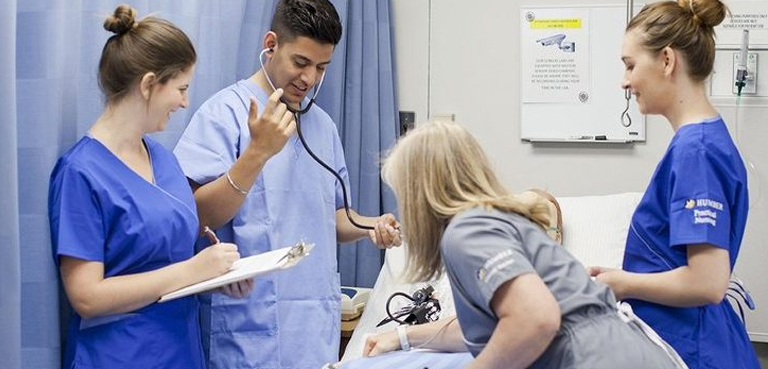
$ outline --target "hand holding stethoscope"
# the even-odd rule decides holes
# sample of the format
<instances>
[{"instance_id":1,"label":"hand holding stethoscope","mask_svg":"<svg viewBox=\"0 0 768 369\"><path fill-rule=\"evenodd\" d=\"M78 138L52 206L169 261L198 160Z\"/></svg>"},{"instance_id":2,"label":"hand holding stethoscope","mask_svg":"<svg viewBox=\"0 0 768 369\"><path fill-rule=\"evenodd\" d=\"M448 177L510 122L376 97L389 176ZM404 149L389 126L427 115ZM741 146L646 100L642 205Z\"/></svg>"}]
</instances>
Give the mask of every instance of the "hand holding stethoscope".
<instances>
[{"instance_id":1,"label":"hand holding stethoscope","mask_svg":"<svg viewBox=\"0 0 768 369\"><path fill-rule=\"evenodd\" d=\"M389 249L389 248L401 246L403 241L401 233L399 229L400 225L395 218L393 214L388 213L380 216L378 221L375 226L374 229L368 230L368 235L373 244L382 249Z\"/></svg>"},{"instance_id":2,"label":"hand holding stethoscope","mask_svg":"<svg viewBox=\"0 0 768 369\"><path fill-rule=\"evenodd\" d=\"M250 145L254 145L258 148L257 151L264 153L267 157L271 157L278 153L285 145L290 136L296 131L296 121L293 113L289 111L287 105L280 100L283 94L283 89L276 89L269 97L263 112L259 115L258 105L254 98L250 98L250 104L248 124L251 138Z\"/></svg>"}]
</instances>

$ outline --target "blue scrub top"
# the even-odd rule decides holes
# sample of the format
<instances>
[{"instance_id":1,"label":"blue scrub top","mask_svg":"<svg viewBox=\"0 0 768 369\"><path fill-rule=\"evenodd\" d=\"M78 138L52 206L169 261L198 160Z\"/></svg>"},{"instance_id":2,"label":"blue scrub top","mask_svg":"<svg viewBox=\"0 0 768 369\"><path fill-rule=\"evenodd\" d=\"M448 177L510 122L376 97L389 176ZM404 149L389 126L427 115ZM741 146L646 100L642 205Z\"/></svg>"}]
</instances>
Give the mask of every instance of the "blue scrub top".
<instances>
[{"instance_id":1,"label":"blue scrub top","mask_svg":"<svg viewBox=\"0 0 768 369\"><path fill-rule=\"evenodd\" d=\"M300 263L289 270L260 277L255 281L255 289L247 299L234 299L222 294L201 295L203 340L211 368L296 368L317 369L326 362L337 362L340 336L340 286L336 255L337 247L335 213L343 204L342 189L334 177L312 159L294 133L280 152L267 161L234 218L216 231L221 240L236 242L243 257L292 245L301 240L316 244L311 254ZM203 104L195 114L174 150L186 176L201 185L223 176L250 143L248 113L250 97L255 97L262 112L268 98L267 94L251 80L242 80L220 91ZM346 182L348 176L340 139L335 124L319 106L315 105L301 118L303 134L313 152L338 172Z\"/></svg>"},{"instance_id":2,"label":"blue scrub top","mask_svg":"<svg viewBox=\"0 0 768 369\"><path fill-rule=\"evenodd\" d=\"M713 119L680 127L671 142L632 218L625 251L623 269L631 272L652 273L668 271L687 264L687 245L705 243L728 250L732 270L738 255L747 219L748 207L747 174L740 156L720 116ZM754 351L742 323L725 298L721 303L688 308L671 307L638 300L628 300L636 314L644 320L675 348L690 368L759 368Z\"/></svg>"},{"instance_id":3,"label":"blue scrub top","mask_svg":"<svg viewBox=\"0 0 768 369\"><path fill-rule=\"evenodd\" d=\"M60 256L104 263L104 278L155 270L192 257L198 230L197 211L191 190L173 154L146 136L144 141L150 156L155 184L148 182L132 170L97 140L85 136L59 159L51 175L49 191L49 212L54 260L58 266ZM69 322L63 368L205 368L200 337L198 304L195 297L188 297L161 304L155 303L128 313L84 319L75 313Z\"/></svg>"}]
</instances>

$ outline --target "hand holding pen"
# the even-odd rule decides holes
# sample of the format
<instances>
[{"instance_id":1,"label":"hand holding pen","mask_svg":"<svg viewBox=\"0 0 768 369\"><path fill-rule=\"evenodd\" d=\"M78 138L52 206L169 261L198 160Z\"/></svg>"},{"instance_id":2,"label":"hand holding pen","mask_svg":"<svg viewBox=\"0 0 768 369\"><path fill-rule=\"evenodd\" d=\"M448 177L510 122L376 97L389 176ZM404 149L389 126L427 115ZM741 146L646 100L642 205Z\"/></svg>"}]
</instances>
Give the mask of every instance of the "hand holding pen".
<instances>
[{"instance_id":1,"label":"hand holding pen","mask_svg":"<svg viewBox=\"0 0 768 369\"><path fill-rule=\"evenodd\" d=\"M221 243L220 242L220 241L215 233L207 226L205 226L203 230L204 235L207 237L209 241L212 245Z\"/></svg>"},{"instance_id":2,"label":"hand holding pen","mask_svg":"<svg viewBox=\"0 0 768 369\"><path fill-rule=\"evenodd\" d=\"M240 258L236 245L231 243L221 243L212 231L206 227L203 232L213 244L203 249L190 260L195 263L195 270L204 280L216 277L229 271L232 267L233 263Z\"/></svg>"},{"instance_id":3,"label":"hand holding pen","mask_svg":"<svg viewBox=\"0 0 768 369\"><path fill-rule=\"evenodd\" d=\"M254 282L252 278L236 282L220 287L218 291L228 296L235 298L243 298L249 295L254 286ZM222 245L216 234L207 226L203 230L203 232L213 246ZM236 252L237 246L233 244L228 244L235 247ZM230 270L232 265L228 266ZM209 247L205 249L212 248ZM239 253L238 258L239 260Z\"/></svg>"}]
</instances>

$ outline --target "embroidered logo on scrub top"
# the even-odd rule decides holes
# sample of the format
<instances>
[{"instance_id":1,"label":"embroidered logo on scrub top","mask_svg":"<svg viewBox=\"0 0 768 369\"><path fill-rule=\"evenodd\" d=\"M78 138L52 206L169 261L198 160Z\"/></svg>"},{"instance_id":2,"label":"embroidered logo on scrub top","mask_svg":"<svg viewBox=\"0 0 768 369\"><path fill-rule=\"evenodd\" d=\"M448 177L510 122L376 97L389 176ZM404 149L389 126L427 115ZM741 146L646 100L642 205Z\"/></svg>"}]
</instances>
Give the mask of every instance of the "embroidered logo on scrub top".
<instances>
[{"instance_id":1,"label":"embroidered logo on scrub top","mask_svg":"<svg viewBox=\"0 0 768 369\"><path fill-rule=\"evenodd\" d=\"M477 274L478 279L482 282L487 283L491 280L492 277L503 269L513 264L515 261L512 257L512 250L506 250L499 253L487 260L482 267L478 269Z\"/></svg>"},{"instance_id":2,"label":"embroidered logo on scrub top","mask_svg":"<svg viewBox=\"0 0 768 369\"><path fill-rule=\"evenodd\" d=\"M723 204L717 201L709 199L687 199L684 207L689 210L693 209L693 216L694 224L709 224L714 227L716 225L718 212L723 211Z\"/></svg>"}]
</instances>

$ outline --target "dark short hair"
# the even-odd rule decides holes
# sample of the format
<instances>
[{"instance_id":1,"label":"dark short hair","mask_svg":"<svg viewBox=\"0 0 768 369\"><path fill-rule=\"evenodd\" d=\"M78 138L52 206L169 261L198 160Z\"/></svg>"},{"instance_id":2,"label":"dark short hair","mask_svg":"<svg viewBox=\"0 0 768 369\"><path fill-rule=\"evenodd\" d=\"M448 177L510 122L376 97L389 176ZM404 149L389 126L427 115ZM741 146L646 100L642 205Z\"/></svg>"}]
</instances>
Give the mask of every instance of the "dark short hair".
<instances>
[{"instance_id":1,"label":"dark short hair","mask_svg":"<svg viewBox=\"0 0 768 369\"><path fill-rule=\"evenodd\" d=\"M153 17L147 17L141 20L136 20L136 11L128 5L119 5L112 14L105 19L103 28L114 33L107 41L103 49L99 65L99 85L106 97L106 103L113 103L123 98L135 83L139 81L143 75L150 72L155 73L160 84L165 83L196 63L196 52L191 42L184 32L166 20Z\"/></svg>"},{"instance_id":2,"label":"dark short hair","mask_svg":"<svg viewBox=\"0 0 768 369\"><path fill-rule=\"evenodd\" d=\"M322 44L331 44L336 45L340 41L342 33L342 26L337 12L333 5L327 0L281 0L277 4L270 28L274 32L284 41L289 42L300 36L309 38Z\"/></svg>"}]
</instances>

